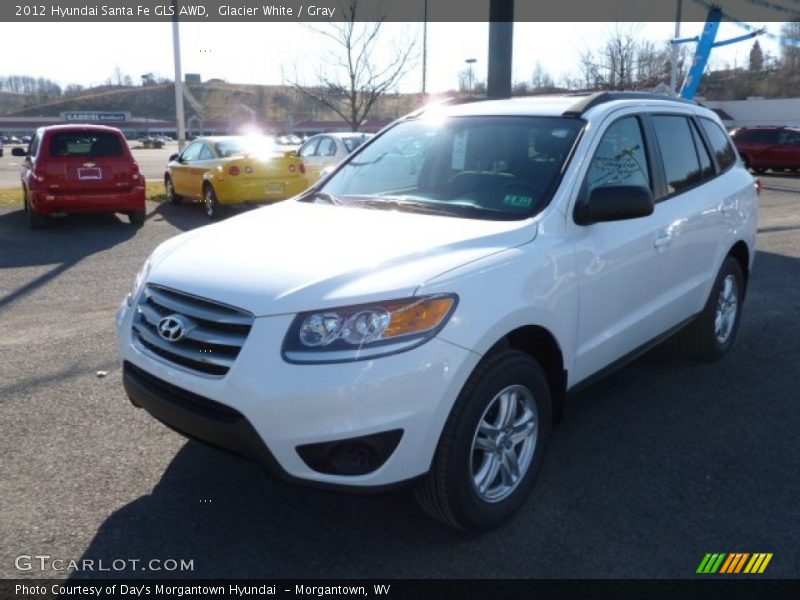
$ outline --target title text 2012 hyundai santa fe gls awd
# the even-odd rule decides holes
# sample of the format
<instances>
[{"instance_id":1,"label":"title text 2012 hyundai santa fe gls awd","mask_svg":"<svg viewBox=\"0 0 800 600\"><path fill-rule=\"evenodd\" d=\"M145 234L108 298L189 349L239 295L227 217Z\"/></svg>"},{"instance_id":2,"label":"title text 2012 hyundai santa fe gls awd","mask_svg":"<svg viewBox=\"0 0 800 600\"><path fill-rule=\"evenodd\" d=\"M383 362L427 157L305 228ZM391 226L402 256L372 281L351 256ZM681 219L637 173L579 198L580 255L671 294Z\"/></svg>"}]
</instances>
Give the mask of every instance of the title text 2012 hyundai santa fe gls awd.
<instances>
[{"instance_id":1,"label":"title text 2012 hyundai santa fe gls awd","mask_svg":"<svg viewBox=\"0 0 800 600\"><path fill-rule=\"evenodd\" d=\"M473 531L496 526L521 506L540 469L551 429L565 394L676 331L686 352L705 361L721 358L734 343L755 249L757 192L715 114L692 103L647 95L605 93L600 95L488 101L428 108L394 123L300 197L177 236L158 247L144 265L117 317L125 387L132 402L182 434L257 460L283 478L324 486L375 490L411 482L424 509L447 524Z\"/></svg>"}]
</instances>

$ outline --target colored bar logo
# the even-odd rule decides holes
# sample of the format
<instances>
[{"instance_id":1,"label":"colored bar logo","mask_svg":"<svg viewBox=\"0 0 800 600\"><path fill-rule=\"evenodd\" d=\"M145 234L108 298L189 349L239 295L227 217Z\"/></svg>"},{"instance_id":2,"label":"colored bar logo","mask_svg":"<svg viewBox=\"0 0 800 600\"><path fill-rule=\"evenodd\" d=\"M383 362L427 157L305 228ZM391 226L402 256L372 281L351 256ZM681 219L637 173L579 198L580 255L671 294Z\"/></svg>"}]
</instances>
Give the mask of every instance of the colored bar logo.
<instances>
[{"instance_id":1,"label":"colored bar logo","mask_svg":"<svg viewBox=\"0 0 800 600\"><path fill-rule=\"evenodd\" d=\"M762 574L773 557L773 553L706 553L696 571L699 574Z\"/></svg>"}]
</instances>

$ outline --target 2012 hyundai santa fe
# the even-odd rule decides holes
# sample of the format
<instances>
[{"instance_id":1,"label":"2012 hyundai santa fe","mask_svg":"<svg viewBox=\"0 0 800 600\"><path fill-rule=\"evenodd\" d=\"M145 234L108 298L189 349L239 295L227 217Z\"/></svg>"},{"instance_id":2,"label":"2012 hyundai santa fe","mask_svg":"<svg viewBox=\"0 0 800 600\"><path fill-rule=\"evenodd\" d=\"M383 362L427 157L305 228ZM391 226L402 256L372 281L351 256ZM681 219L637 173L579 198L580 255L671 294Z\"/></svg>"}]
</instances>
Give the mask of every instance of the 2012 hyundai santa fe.
<instances>
[{"instance_id":1,"label":"2012 hyundai santa fe","mask_svg":"<svg viewBox=\"0 0 800 600\"><path fill-rule=\"evenodd\" d=\"M567 394L675 332L687 353L704 360L720 359L734 343L755 249L757 192L715 114L694 104L645 95L607 94L493 101L429 108L392 124L303 196L177 236L158 247L144 265L117 316L125 386L131 401L180 433L257 460L283 478L325 486L375 490L410 482L424 510L450 525L474 531L496 526L522 505L540 469L552 424Z\"/></svg>"}]
</instances>

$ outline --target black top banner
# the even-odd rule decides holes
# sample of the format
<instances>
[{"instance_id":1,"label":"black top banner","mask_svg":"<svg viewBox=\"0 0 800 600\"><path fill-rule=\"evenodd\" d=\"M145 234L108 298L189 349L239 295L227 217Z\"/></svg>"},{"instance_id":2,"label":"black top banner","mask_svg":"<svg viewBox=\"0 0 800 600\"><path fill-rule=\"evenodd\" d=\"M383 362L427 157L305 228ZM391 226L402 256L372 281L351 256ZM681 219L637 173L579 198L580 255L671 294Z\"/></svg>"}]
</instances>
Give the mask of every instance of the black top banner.
<instances>
[{"instance_id":1,"label":"black top banner","mask_svg":"<svg viewBox=\"0 0 800 600\"><path fill-rule=\"evenodd\" d=\"M681 21L705 21L712 4L711 0L668 0L664 1L620 0L315 0L42 0L36 1L4 0L0 3L0 22L138 22L179 20L189 22L342 22L353 19L359 21L420 22L484 22L490 20L490 1L500 5L513 4L514 20L518 22L607 22L676 21L677 5L681 2ZM747 22L767 22L800 20L800 4L794 0L715 0L713 4L721 7L725 20Z\"/></svg>"}]
</instances>

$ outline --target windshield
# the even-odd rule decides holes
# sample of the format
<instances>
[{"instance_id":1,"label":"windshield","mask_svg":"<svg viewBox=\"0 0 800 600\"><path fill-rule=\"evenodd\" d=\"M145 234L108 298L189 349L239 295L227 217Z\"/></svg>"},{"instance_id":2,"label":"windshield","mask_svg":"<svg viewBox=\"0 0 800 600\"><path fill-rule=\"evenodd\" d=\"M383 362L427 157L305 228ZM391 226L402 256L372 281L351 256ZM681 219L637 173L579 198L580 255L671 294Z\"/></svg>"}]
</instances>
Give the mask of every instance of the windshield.
<instances>
[{"instance_id":1,"label":"windshield","mask_svg":"<svg viewBox=\"0 0 800 600\"><path fill-rule=\"evenodd\" d=\"M329 201L333 198L339 204L355 204L377 208L404 209L480 219L524 219L540 212L548 203L559 180L562 168L583 125L582 120L560 117L461 117L442 120L424 119L402 122L378 138L348 162L318 190L317 196Z\"/></svg>"},{"instance_id":2,"label":"windshield","mask_svg":"<svg viewBox=\"0 0 800 600\"><path fill-rule=\"evenodd\" d=\"M265 136L248 136L223 140L216 142L215 147L218 156L223 158L237 155L250 154L256 155L273 154L281 151L274 138Z\"/></svg>"}]
</instances>

